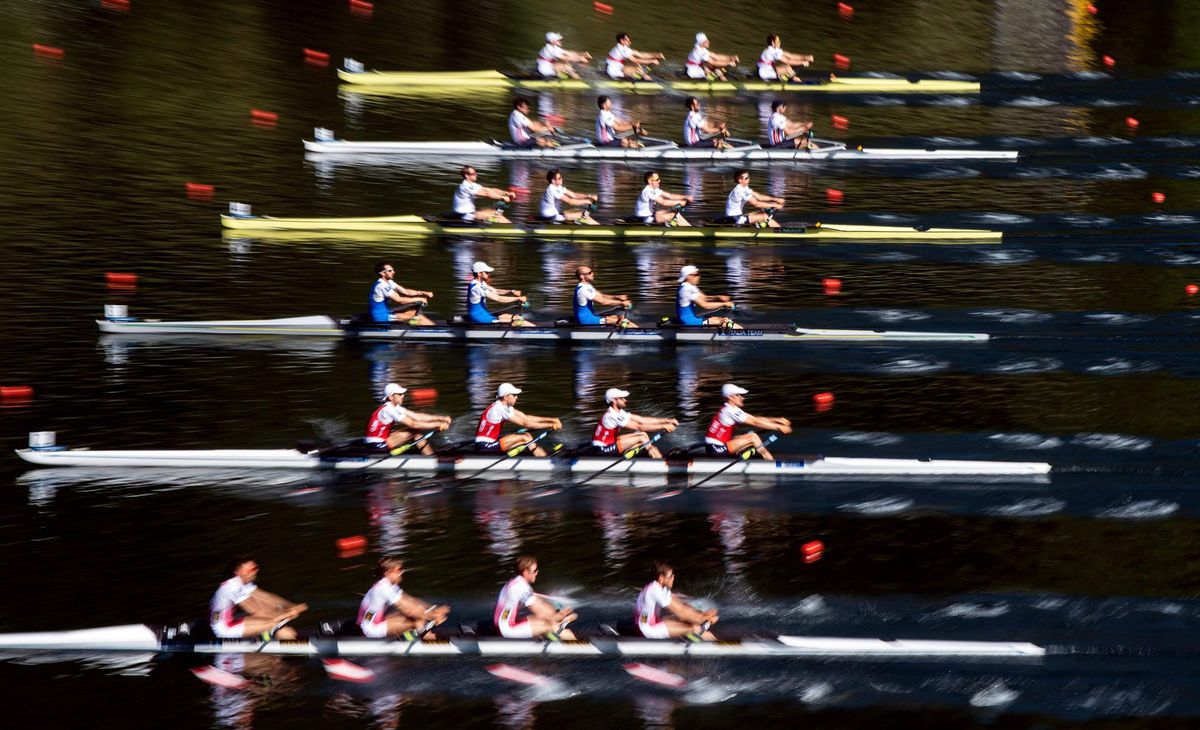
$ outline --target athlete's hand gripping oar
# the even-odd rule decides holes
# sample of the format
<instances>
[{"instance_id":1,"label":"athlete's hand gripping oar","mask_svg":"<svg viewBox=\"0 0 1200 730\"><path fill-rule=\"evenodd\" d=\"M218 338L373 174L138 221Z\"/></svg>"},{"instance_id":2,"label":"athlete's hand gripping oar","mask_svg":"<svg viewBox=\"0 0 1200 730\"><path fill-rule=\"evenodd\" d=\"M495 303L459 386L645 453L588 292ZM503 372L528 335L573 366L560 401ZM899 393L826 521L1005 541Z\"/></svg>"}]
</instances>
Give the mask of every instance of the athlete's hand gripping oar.
<instances>
[{"instance_id":1,"label":"athlete's hand gripping oar","mask_svg":"<svg viewBox=\"0 0 1200 730\"><path fill-rule=\"evenodd\" d=\"M582 486L588 482L623 462L633 458L644 449L658 441L662 437L662 433L656 433L647 442L629 449L621 454L615 461L602 469L590 475L583 480L575 484L576 488Z\"/></svg>"},{"instance_id":2,"label":"athlete's hand gripping oar","mask_svg":"<svg viewBox=\"0 0 1200 730\"><path fill-rule=\"evenodd\" d=\"M485 467L464 479L472 479L487 471L493 467L509 459L517 456L522 452L546 437L550 431L544 431L531 440L507 450L503 456Z\"/></svg>"},{"instance_id":3,"label":"athlete's hand gripping oar","mask_svg":"<svg viewBox=\"0 0 1200 730\"><path fill-rule=\"evenodd\" d=\"M700 486L723 473L734 466L749 459L756 453L759 448L768 446L777 440L777 435L773 434L763 441L761 447L753 445L748 446L741 451L725 466L696 483L689 486L689 490Z\"/></svg>"}]
</instances>

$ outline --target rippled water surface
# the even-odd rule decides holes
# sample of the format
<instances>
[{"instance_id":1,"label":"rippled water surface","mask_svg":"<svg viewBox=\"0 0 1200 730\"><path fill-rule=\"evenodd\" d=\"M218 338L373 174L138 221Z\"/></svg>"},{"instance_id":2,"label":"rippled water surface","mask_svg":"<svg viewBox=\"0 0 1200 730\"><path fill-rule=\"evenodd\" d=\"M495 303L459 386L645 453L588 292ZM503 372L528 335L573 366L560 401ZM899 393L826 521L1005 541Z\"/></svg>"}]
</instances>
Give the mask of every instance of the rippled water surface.
<instances>
[{"instance_id":1,"label":"rippled water surface","mask_svg":"<svg viewBox=\"0 0 1200 730\"><path fill-rule=\"evenodd\" d=\"M6 655L0 667L15 724L24 727L399 727L502 727L953 726L1060 727L1102 722L1188 728L1200 714L1197 574L1200 456L1200 300L1184 288L1200 281L1200 76L1193 44L1200 18L1188 3L1079 2L864 2L848 20L831 4L614 3L611 16L585 2L375 3L372 13L330 0L153 2L12 0L1 7L0 244L7 265L0 293L0 385L32 385L34 396L0 398L0 444L19 449L29 431L56 430L60 443L95 448L287 448L301 440L356 437L388 381L438 391L419 407L456 417L447 440L466 439L501 381L519 383L525 411L561 417L568 445L588 439L609 386L629 388L633 410L681 419L672 446L698 442L727 381L749 388L748 411L791 418L796 430L773 447L778 454L1048 461L1051 474L1030 478L720 477L691 490L686 479L445 477L232 470L28 469L15 457L0 459L0 578L11 587L0 607L0 633L199 618L233 553L255 553L265 588L311 604L312 623L353 613L379 554L403 554L414 594L453 605L456 622L486 617L516 554L540 555L542 589L578 603L584 629L625 617L654 559L673 559L682 591L719 606L727 633L1032 641L1048 648L1045 659L1025 662L741 660L651 662L688 680L682 691L641 683L614 661L512 661L555 681L531 691L485 673L482 660L371 659L372 685L338 684L313 660L221 656L216 664L251 679L248 691L214 689L191 676L201 657ZM768 31L830 68L834 52L852 56L854 71L981 78L982 95L793 95L790 113L815 120L820 136L876 147L1019 149L1019 162L754 165L755 187L788 198L787 220L980 227L1004 231L1002 243L652 243L456 240L364 234L252 237L222 234L217 216L233 200L266 214L332 216L434 213L447 209L461 160L306 159L299 141L321 125L353 140L476 140L503 136L510 91L364 94L338 85L333 66L349 55L378 70L527 69L546 29L600 57L622 29L677 70L696 30L709 32L715 50L753 59ZM361 312L377 260L393 261L403 284L435 291L434 316L460 313L461 283L477 258L496 266L496 283L528 291L540 324L568 311L575 267L595 266L602 291L631 293L647 323L669 312L679 266L699 264L705 290L734 296L743 323L989 333L989 343L712 346L399 345L272 338L101 336L94 325L105 304L125 304L134 316L168 319L260 318ZM601 218L628 214L647 165L564 163L569 188L599 192ZM699 196L701 211L717 211L731 184L731 167L662 165L664 187ZM617 106L663 136L678 136L682 94L619 96ZM756 137L773 96L704 96L709 113ZM593 125L593 95L545 92L533 104L582 132ZM486 184L541 189L545 165L475 160ZM365 535L366 553L339 558L337 539ZM105 286L105 272L136 273L135 288ZM215 185L212 199L188 199L185 182ZM824 557L806 565L802 545L823 541ZM251 124L251 108L278 113L275 125ZM305 64L305 47L330 54L330 65ZM834 393L832 409L813 409L813 394ZM33 53L32 43L62 48L62 59ZM827 277L842 279L841 295L824 294Z\"/></svg>"}]
</instances>

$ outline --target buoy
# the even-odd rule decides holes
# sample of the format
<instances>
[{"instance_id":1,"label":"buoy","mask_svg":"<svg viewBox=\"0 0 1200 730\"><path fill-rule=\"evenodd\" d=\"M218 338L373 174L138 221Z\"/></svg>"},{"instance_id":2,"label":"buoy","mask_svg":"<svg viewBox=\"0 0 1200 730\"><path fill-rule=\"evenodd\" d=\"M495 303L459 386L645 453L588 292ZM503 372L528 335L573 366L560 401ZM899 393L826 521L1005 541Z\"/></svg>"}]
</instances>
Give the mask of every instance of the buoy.
<instances>
[{"instance_id":1,"label":"buoy","mask_svg":"<svg viewBox=\"0 0 1200 730\"><path fill-rule=\"evenodd\" d=\"M360 550L366 547L367 543L366 536L358 535L351 536L340 538L335 543L339 551L346 552L356 550Z\"/></svg>"},{"instance_id":2,"label":"buoy","mask_svg":"<svg viewBox=\"0 0 1200 730\"><path fill-rule=\"evenodd\" d=\"M609 15L613 14L614 10L613 6L604 3L598 2L593 2L594 10L600 13Z\"/></svg>"},{"instance_id":3,"label":"buoy","mask_svg":"<svg viewBox=\"0 0 1200 730\"><path fill-rule=\"evenodd\" d=\"M1109 55L1102 56L1102 61L1105 66L1109 68L1113 68L1116 64L1116 59Z\"/></svg>"},{"instance_id":4,"label":"buoy","mask_svg":"<svg viewBox=\"0 0 1200 730\"><path fill-rule=\"evenodd\" d=\"M14 385L12 386L0 386L0 399L27 399L33 397L33 387L26 385Z\"/></svg>"},{"instance_id":5,"label":"buoy","mask_svg":"<svg viewBox=\"0 0 1200 730\"><path fill-rule=\"evenodd\" d=\"M278 120L278 114L273 112L252 108L250 114L252 121L259 123L275 124Z\"/></svg>"},{"instance_id":6,"label":"buoy","mask_svg":"<svg viewBox=\"0 0 1200 730\"><path fill-rule=\"evenodd\" d=\"M1186 285L1185 290L1188 295L1193 296L1200 293L1200 285L1194 284L1195 283Z\"/></svg>"},{"instance_id":7,"label":"buoy","mask_svg":"<svg viewBox=\"0 0 1200 730\"><path fill-rule=\"evenodd\" d=\"M836 295L840 293L842 284L842 280L835 278L825 278L821 280L825 295Z\"/></svg>"},{"instance_id":8,"label":"buoy","mask_svg":"<svg viewBox=\"0 0 1200 730\"><path fill-rule=\"evenodd\" d=\"M100 5L103 9L112 10L120 12L128 12L130 8L130 0L101 0Z\"/></svg>"},{"instance_id":9,"label":"buoy","mask_svg":"<svg viewBox=\"0 0 1200 730\"><path fill-rule=\"evenodd\" d=\"M427 405L436 402L438 395L438 391L434 388L409 388L407 394L412 405Z\"/></svg>"},{"instance_id":10,"label":"buoy","mask_svg":"<svg viewBox=\"0 0 1200 730\"><path fill-rule=\"evenodd\" d=\"M806 564L810 564L815 562L823 557L824 545L822 541L818 540L814 540L807 543L802 546L803 559Z\"/></svg>"},{"instance_id":11,"label":"buoy","mask_svg":"<svg viewBox=\"0 0 1200 730\"><path fill-rule=\"evenodd\" d=\"M1165 202L1165 194L1161 192L1153 192L1151 197L1154 202L1160 204Z\"/></svg>"},{"instance_id":12,"label":"buoy","mask_svg":"<svg viewBox=\"0 0 1200 730\"><path fill-rule=\"evenodd\" d=\"M111 285L128 286L136 286L138 277L136 273L111 272L106 272L105 277L106 282Z\"/></svg>"},{"instance_id":13,"label":"buoy","mask_svg":"<svg viewBox=\"0 0 1200 730\"><path fill-rule=\"evenodd\" d=\"M328 66L331 56L327 53L304 47L303 52L305 63L311 65L323 67Z\"/></svg>"},{"instance_id":14,"label":"buoy","mask_svg":"<svg viewBox=\"0 0 1200 730\"><path fill-rule=\"evenodd\" d=\"M837 189L827 188L825 192L828 201L835 203L839 203L843 201L844 197L843 191Z\"/></svg>"},{"instance_id":15,"label":"buoy","mask_svg":"<svg viewBox=\"0 0 1200 730\"><path fill-rule=\"evenodd\" d=\"M842 17L847 19L854 15L854 8L850 5L840 1L837 5L838 12Z\"/></svg>"},{"instance_id":16,"label":"buoy","mask_svg":"<svg viewBox=\"0 0 1200 730\"><path fill-rule=\"evenodd\" d=\"M186 197L191 200L204 201L209 201L213 200L215 191L215 186L208 184L199 183L188 181L185 184L185 189Z\"/></svg>"},{"instance_id":17,"label":"buoy","mask_svg":"<svg viewBox=\"0 0 1200 730\"><path fill-rule=\"evenodd\" d=\"M834 65L838 68L844 70L850 69L851 65L851 58L845 55L836 53L833 56Z\"/></svg>"},{"instance_id":18,"label":"buoy","mask_svg":"<svg viewBox=\"0 0 1200 730\"><path fill-rule=\"evenodd\" d=\"M373 4L364 0L349 0L349 7L352 14L361 17L371 17L373 10Z\"/></svg>"},{"instance_id":19,"label":"buoy","mask_svg":"<svg viewBox=\"0 0 1200 730\"><path fill-rule=\"evenodd\" d=\"M835 398L834 394L831 392L821 392L813 395L813 401L818 405L830 405L834 402Z\"/></svg>"},{"instance_id":20,"label":"buoy","mask_svg":"<svg viewBox=\"0 0 1200 730\"><path fill-rule=\"evenodd\" d=\"M848 117L837 115L831 115L831 122L834 127L838 129L848 129L850 126L850 121Z\"/></svg>"},{"instance_id":21,"label":"buoy","mask_svg":"<svg viewBox=\"0 0 1200 730\"><path fill-rule=\"evenodd\" d=\"M64 50L60 48L37 43L33 43L32 47L36 55L57 60L63 59L65 55Z\"/></svg>"},{"instance_id":22,"label":"buoy","mask_svg":"<svg viewBox=\"0 0 1200 730\"><path fill-rule=\"evenodd\" d=\"M1133 117L1127 117L1125 120L1125 124L1132 129L1137 129L1140 125L1140 121Z\"/></svg>"}]
</instances>

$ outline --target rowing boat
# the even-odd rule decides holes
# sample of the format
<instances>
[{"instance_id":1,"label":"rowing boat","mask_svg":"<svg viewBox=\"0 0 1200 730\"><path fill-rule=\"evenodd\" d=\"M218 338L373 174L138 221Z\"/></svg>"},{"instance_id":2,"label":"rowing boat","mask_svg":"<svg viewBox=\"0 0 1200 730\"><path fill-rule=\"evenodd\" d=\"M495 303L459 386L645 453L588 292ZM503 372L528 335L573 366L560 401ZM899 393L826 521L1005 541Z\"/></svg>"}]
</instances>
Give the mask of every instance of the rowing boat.
<instances>
[{"instance_id":1,"label":"rowing boat","mask_svg":"<svg viewBox=\"0 0 1200 730\"><path fill-rule=\"evenodd\" d=\"M420 88L468 91L494 89L523 89L553 91L575 91L604 90L629 93L656 93L666 90L694 93L723 92L744 92L845 93L854 94L877 93L896 93L979 94L981 87L979 81L929 78L914 79L892 76L827 76L810 78L803 83L746 79L715 81L692 79L662 79L651 81L618 81L606 78L588 79L545 79L493 71L433 72L387 71L338 69L338 78L351 88L388 86L403 87L409 91Z\"/></svg>"},{"instance_id":2,"label":"rowing boat","mask_svg":"<svg viewBox=\"0 0 1200 730\"><path fill-rule=\"evenodd\" d=\"M726 344L791 343L986 342L990 335L978 333L819 329L780 325L733 329L716 327L667 325L657 327L625 328L600 325L592 326L561 322L545 327L513 327L507 324L487 325L452 324L425 326L402 323L378 323L352 318L313 316L256 320L176 321L132 318L119 313L95 322L105 334L148 335L266 335L300 337L336 337L396 341L516 341Z\"/></svg>"},{"instance_id":3,"label":"rowing boat","mask_svg":"<svg viewBox=\"0 0 1200 730\"><path fill-rule=\"evenodd\" d=\"M925 640L792 636L699 643L629 637L599 637L576 641L548 642L520 639L461 637L432 641L405 641L356 637L322 636L293 640L277 640L265 644L261 639L194 639L176 629L156 629L144 623L78 630L0 634L0 650L40 652L119 652L217 654L242 653L323 657L412 656L557 657L561 658L644 657L748 658L823 657L886 658L1039 659L1047 653L1043 647L1025 642Z\"/></svg>"},{"instance_id":4,"label":"rowing boat","mask_svg":"<svg viewBox=\"0 0 1200 730\"><path fill-rule=\"evenodd\" d=\"M454 237L590 239L742 240L763 243L798 240L817 241L904 241L935 243L996 243L1002 240L1003 232L981 229L923 228L912 227L840 224L819 224L773 228L757 228L745 226L700 225L683 227L615 224L605 225L541 224L475 224L445 221L414 215L364 217L306 218L262 216L250 214L221 214L221 223L225 229L247 232L297 231L321 232L342 231L363 231L403 234L419 234Z\"/></svg>"},{"instance_id":5,"label":"rowing boat","mask_svg":"<svg viewBox=\"0 0 1200 730\"><path fill-rule=\"evenodd\" d=\"M712 475L719 472L733 476L864 476L881 475L904 476L949 476L978 475L1025 476L1047 474L1051 468L1048 463L960 460L824 457L784 457L774 460L692 456L663 460L646 458L618 459L596 456L567 456L551 458L524 456L498 458L494 455L460 451L431 456L411 455L385 456L372 451L333 456L316 450L280 449L144 450L98 450L52 446L20 448L16 452L23 461L42 466L69 467L257 468L262 469L348 470L402 471L406 472L472 474L487 469L497 474L591 474L603 471L611 475L664 476Z\"/></svg>"},{"instance_id":6,"label":"rowing boat","mask_svg":"<svg viewBox=\"0 0 1200 730\"><path fill-rule=\"evenodd\" d=\"M307 153L356 157L385 156L536 159L560 160L564 159L700 161L719 164L754 161L793 162L801 163L817 161L860 162L949 160L1016 160L1019 152L1006 150L875 149L863 148L849 148L839 143L810 150L790 148L765 148L757 144L742 145L720 150L713 147L701 148L683 148L672 142L650 143L640 148L597 146L589 142L570 143L555 147L524 148L492 142L362 142L317 139L302 141Z\"/></svg>"}]
</instances>

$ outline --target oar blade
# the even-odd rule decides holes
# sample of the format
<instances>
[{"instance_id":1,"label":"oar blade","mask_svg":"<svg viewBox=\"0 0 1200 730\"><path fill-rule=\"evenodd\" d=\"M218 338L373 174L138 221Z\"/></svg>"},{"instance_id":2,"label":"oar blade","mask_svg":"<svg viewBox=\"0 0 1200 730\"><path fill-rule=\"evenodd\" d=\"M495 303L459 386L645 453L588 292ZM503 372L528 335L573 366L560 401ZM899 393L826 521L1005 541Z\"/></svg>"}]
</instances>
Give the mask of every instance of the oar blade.
<instances>
[{"instance_id":1,"label":"oar blade","mask_svg":"<svg viewBox=\"0 0 1200 730\"><path fill-rule=\"evenodd\" d=\"M369 669L343 659L323 659L324 667L329 677L338 680L359 683L370 683L376 678L375 672Z\"/></svg>"},{"instance_id":2,"label":"oar blade","mask_svg":"<svg viewBox=\"0 0 1200 730\"><path fill-rule=\"evenodd\" d=\"M552 681L549 677L525 670L506 664L498 664L485 667L488 672L498 678L517 683L533 686L547 685Z\"/></svg>"},{"instance_id":3,"label":"oar blade","mask_svg":"<svg viewBox=\"0 0 1200 730\"><path fill-rule=\"evenodd\" d=\"M688 683L686 679L679 675L641 663L630 663L624 665L625 671L635 678L658 685L679 689L686 687Z\"/></svg>"},{"instance_id":4,"label":"oar blade","mask_svg":"<svg viewBox=\"0 0 1200 730\"><path fill-rule=\"evenodd\" d=\"M212 666L203 666L191 669L194 675L205 683L230 689L244 689L248 684L248 680L241 676Z\"/></svg>"}]
</instances>

